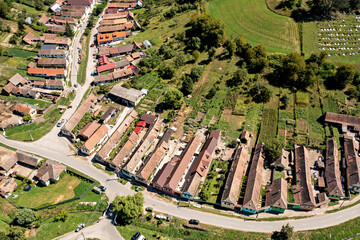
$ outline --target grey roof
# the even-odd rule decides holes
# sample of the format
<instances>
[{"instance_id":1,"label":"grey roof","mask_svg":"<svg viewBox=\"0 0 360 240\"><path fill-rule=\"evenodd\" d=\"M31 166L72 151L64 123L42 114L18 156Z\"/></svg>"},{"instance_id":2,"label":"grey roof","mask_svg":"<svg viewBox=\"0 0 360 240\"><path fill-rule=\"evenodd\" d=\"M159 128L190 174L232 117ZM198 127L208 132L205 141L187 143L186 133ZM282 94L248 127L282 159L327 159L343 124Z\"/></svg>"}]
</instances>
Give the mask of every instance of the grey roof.
<instances>
[{"instance_id":1,"label":"grey roof","mask_svg":"<svg viewBox=\"0 0 360 240\"><path fill-rule=\"evenodd\" d=\"M57 45L55 44L43 44L41 47L42 50L51 49L57 49Z\"/></svg>"},{"instance_id":2,"label":"grey roof","mask_svg":"<svg viewBox=\"0 0 360 240\"><path fill-rule=\"evenodd\" d=\"M39 161L40 163L41 158L36 156L35 155L26 153L18 150L16 153L17 161L20 162L24 163L31 166L36 167Z\"/></svg>"},{"instance_id":3,"label":"grey roof","mask_svg":"<svg viewBox=\"0 0 360 240\"><path fill-rule=\"evenodd\" d=\"M137 100L141 97L142 93L141 91L131 88L129 89L125 88L120 85L116 85L111 89L109 93L114 96L131 101L132 102L137 102Z\"/></svg>"},{"instance_id":4,"label":"grey roof","mask_svg":"<svg viewBox=\"0 0 360 240\"><path fill-rule=\"evenodd\" d=\"M130 64L129 60L125 59L121 60L117 62L115 62L116 69L117 68L122 68Z\"/></svg>"}]
</instances>

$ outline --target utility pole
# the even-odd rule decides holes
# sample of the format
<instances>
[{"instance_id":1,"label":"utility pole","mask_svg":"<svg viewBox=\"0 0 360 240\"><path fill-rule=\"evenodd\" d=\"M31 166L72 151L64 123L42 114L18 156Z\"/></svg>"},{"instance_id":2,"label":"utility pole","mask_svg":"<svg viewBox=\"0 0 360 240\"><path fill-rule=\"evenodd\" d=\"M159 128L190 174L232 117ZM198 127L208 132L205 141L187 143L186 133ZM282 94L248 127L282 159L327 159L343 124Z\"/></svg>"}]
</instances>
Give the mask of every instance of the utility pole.
<instances>
[{"instance_id":1,"label":"utility pole","mask_svg":"<svg viewBox=\"0 0 360 240\"><path fill-rule=\"evenodd\" d=\"M33 138L29 129L28 132L31 138L31 141L33 141Z\"/></svg>"}]
</instances>

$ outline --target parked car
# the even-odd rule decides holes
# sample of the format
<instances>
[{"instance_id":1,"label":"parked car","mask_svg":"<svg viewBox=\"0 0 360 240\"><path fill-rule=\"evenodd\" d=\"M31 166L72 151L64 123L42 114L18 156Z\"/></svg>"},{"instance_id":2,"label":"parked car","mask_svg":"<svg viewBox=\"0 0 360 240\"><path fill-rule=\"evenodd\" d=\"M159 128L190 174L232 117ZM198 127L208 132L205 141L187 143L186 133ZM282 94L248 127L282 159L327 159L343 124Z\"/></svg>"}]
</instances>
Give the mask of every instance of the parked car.
<instances>
[{"instance_id":1,"label":"parked car","mask_svg":"<svg viewBox=\"0 0 360 240\"><path fill-rule=\"evenodd\" d=\"M172 220L173 218L173 216L169 215L168 217L167 215L166 221L168 221L168 222Z\"/></svg>"},{"instance_id":2,"label":"parked car","mask_svg":"<svg viewBox=\"0 0 360 240\"><path fill-rule=\"evenodd\" d=\"M78 85L76 82L74 85L75 88L79 86Z\"/></svg>"},{"instance_id":3,"label":"parked car","mask_svg":"<svg viewBox=\"0 0 360 240\"><path fill-rule=\"evenodd\" d=\"M140 236L140 232L136 232L132 237L131 240L138 240L136 239Z\"/></svg>"},{"instance_id":4,"label":"parked car","mask_svg":"<svg viewBox=\"0 0 360 240\"><path fill-rule=\"evenodd\" d=\"M199 224L199 220L195 219L190 219L189 221L189 225L190 224L198 225Z\"/></svg>"},{"instance_id":5,"label":"parked car","mask_svg":"<svg viewBox=\"0 0 360 240\"><path fill-rule=\"evenodd\" d=\"M101 191L105 192L106 191L106 187L105 187L101 185L98 186L98 187Z\"/></svg>"},{"instance_id":6,"label":"parked car","mask_svg":"<svg viewBox=\"0 0 360 240\"><path fill-rule=\"evenodd\" d=\"M145 240L146 238L142 235L136 240Z\"/></svg>"},{"instance_id":7,"label":"parked car","mask_svg":"<svg viewBox=\"0 0 360 240\"><path fill-rule=\"evenodd\" d=\"M30 191L32 189L31 185L28 185L24 187L25 192L26 191Z\"/></svg>"},{"instance_id":8,"label":"parked car","mask_svg":"<svg viewBox=\"0 0 360 240\"><path fill-rule=\"evenodd\" d=\"M145 210L149 212L152 212L153 210L153 208L151 207L147 207Z\"/></svg>"}]
</instances>

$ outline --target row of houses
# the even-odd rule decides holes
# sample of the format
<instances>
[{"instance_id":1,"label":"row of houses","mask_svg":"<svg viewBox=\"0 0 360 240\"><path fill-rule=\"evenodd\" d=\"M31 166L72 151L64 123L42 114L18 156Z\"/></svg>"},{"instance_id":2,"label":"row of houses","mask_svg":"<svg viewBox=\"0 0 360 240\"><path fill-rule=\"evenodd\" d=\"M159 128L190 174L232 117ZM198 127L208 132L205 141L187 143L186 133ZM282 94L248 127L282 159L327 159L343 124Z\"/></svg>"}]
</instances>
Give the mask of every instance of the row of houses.
<instances>
[{"instance_id":1,"label":"row of houses","mask_svg":"<svg viewBox=\"0 0 360 240\"><path fill-rule=\"evenodd\" d=\"M64 48L68 49L71 44L71 40L69 38L63 37L59 37L55 34L51 33L45 33L41 36L35 36L32 32L28 32L23 38L23 42L26 44L30 45L34 45L38 43L50 44L54 44Z\"/></svg>"}]
</instances>

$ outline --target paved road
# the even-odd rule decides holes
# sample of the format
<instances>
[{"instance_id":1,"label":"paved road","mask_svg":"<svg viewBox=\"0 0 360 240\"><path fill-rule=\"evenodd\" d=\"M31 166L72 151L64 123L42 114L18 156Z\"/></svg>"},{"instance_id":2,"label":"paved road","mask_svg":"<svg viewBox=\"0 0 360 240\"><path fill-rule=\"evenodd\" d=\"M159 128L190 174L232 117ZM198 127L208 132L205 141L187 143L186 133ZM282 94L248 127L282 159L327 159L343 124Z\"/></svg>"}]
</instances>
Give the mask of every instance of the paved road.
<instances>
[{"instance_id":1,"label":"paved road","mask_svg":"<svg viewBox=\"0 0 360 240\"><path fill-rule=\"evenodd\" d=\"M271 232L275 230L280 230L282 225L289 223L297 230L305 230L322 228L332 226L360 216L360 204L336 213L329 214L303 219L266 222L261 222L247 221L242 219L234 218L202 212L187 208L179 208L173 204L154 197L144 191L145 207L152 206L154 210L166 213L178 217L186 219L197 218L203 223L209 224L232 229L244 231L263 232ZM80 171L99 181L103 185L107 188L107 194L111 202L117 195L123 195L134 194L134 191L118 182L117 177L108 175L102 171L97 169L91 165L90 161L84 161L62 151L62 147L58 148L50 144L41 146L38 142L30 143L24 143L6 139L0 135L0 142L9 146L40 155L50 159L56 160Z\"/></svg>"}]
</instances>

